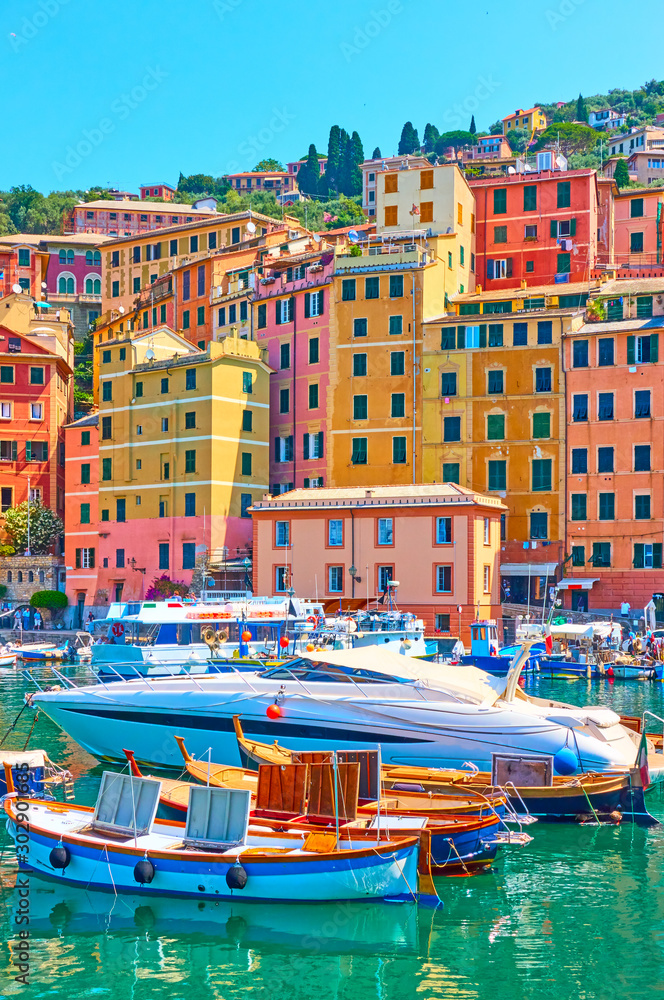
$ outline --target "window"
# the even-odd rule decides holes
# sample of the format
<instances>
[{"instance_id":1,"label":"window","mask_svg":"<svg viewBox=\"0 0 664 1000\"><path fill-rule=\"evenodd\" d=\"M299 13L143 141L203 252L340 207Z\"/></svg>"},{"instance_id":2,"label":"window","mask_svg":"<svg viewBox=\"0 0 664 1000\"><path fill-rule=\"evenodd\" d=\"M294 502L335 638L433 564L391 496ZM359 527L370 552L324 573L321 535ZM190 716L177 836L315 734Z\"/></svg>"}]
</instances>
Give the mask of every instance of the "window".
<instances>
[{"instance_id":1,"label":"window","mask_svg":"<svg viewBox=\"0 0 664 1000\"><path fill-rule=\"evenodd\" d=\"M161 420L161 431L164 432L168 432L168 418L166 417L162 417Z\"/></svg>"},{"instance_id":2,"label":"window","mask_svg":"<svg viewBox=\"0 0 664 1000\"><path fill-rule=\"evenodd\" d=\"M507 210L506 199L507 201L507 189L494 189L493 196L493 214L506 214Z\"/></svg>"},{"instance_id":3,"label":"window","mask_svg":"<svg viewBox=\"0 0 664 1000\"><path fill-rule=\"evenodd\" d=\"M614 419L614 393L598 393L598 420L605 421Z\"/></svg>"},{"instance_id":4,"label":"window","mask_svg":"<svg viewBox=\"0 0 664 1000\"><path fill-rule=\"evenodd\" d=\"M528 324L524 322L520 322L518 323L514 323L513 330L513 346L527 346L527 338Z\"/></svg>"},{"instance_id":5,"label":"window","mask_svg":"<svg viewBox=\"0 0 664 1000\"><path fill-rule=\"evenodd\" d=\"M240 493L240 503L241 517L245 518L249 518L251 516L249 507L250 508L252 504L252 495L248 493Z\"/></svg>"},{"instance_id":6,"label":"window","mask_svg":"<svg viewBox=\"0 0 664 1000\"><path fill-rule=\"evenodd\" d=\"M651 498L649 494L637 495L634 498L634 517L639 520L650 519L651 515Z\"/></svg>"},{"instance_id":7,"label":"window","mask_svg":"<svg viewBox=\"0 0 664 1000\"><path fill-rule=\"evenodd\" d=\"M398 173L390 173L385 176L385 193L398 193Z\"/></svg>"},{"instance_id":8,"label":"window","mask_svg":"<svg viewBox=\"0 0 664 1000\"><path fill-rule=\"evenodd\" d=\"M487 417L487 440L503 440L505 437L505 418L504 414L489 414Z\"/></svg>"},{"instance_id":9,"label":"window","mask_svg":"<svg viewBox=\"0 0 664 1000\"><path fill-rule=\"evenodd\" d=\"M290 368L290 343L282 343L280 346L280 369L285 370Z\"/></svg>"},{"instance_id":10,"label":"window","mask_svg":"<svg viewBox=\"0 0 664 1000\"><path fill-rule=\"evenodd\" d=\"M324 431L317 433L305 433L303 436L303 458L306 460L323 458L324 454Z\"/></svg>"},{"instance_id":11,"label":"window","mask_svg":"<svg viewBox=\"0 0 664 1000\"><path fill-rule=\"evenodd\" d=\"M406 437L400 436L392 438L392 460L393 464L406 464L407 460L407 441Z\"/></svg>"},{"instance_id":12,"label":"window","mask_svg":"<svg viewBox=\"0 0 664 1000\"><path fill-rule=\"evenodd\" d=\"M354 465L367 464L367 451L368 439L365 437L361 438L352 438L352 446L351 463Z\"/></svg>"},{"instance_id":13,"label":"window","mask_svg":"<svg viewBox=\"0 0 664 1000\"><path fill-rule=\"evenodd\" d=\"M385 206L385 227L393 227L398 225L398 206Z\"/></svg>"},{"instance_id":14,"label":"window","mask_svg":"<svg viewBox=\"0 0 664 1000\"><path fill-rule=\"evenodd\" d=\"M648 543L644 544L638 543L634 545L634 557L633 564L635 568L662 568L662 543Z\"/></svg>"},{"instance_id":15,"label":"window","mask_svg":"<svg viewBox=\"0 0 664 1000\"><path fill-rule=\"evenodd\" d=\"M379 299L379 277L370 277L365 279L365 299Z\"/></svg>"},{"instance_id":16,"label":"window","mask_svg":"<svg viewBox=\"0 0 664 1000\"><path fill-rule=\"evenodd\" d=\"M622 297L618 299L610 300L606 300L606 317L608 322L615 322L623 319L623 302ZM630 360L630 342L632 342L632 338L628 338L628 364Z\"/></svg>"},{"instance_id":17,"label":"window","mask_svg":"<svg viewBox=\"0 0 664 1000\"><path fill-rule=\"evenodd\" d=\"M643 232L632 232L630 235L630 253L642 253L644 248L644 236Z\"/></svg>"},{"instance_id":18,"label":"window","mask_svg":"<svg viewBox=\"0 0 664 1000\"><path fill-rule=\"evenodd\" d=\"M257 316L257 326L259 330L267 327L267 304L262 303L258 305ZM219 327L226 324L221 322L221 315L224 310L220 308L219 313Z\"/></svg>"},{"instance_id":19,"label":"window","mask_svg":"<svg viewBox=\"0 0 664 1000\"><path fill-rule=\"evenodd\" d=\"M169 569L169 542L158 543L158 569Z\"/></svg>"},{"instance_id":20,"label":"window","mask_svg":"<svg viewBox=\"0 0 664 1000\"><path fill-rule=\"evenodd\" d=\"M396 298L403 297L404 292L403 291L404 288L403 275L399 274L400 275L391 275L389 281L389 294L390 298Z\"/></svg>"},{"instance_id":21,"label":"window","mask_svg":"<svg viewBox=\"0 0 664 1000\"><path fill-rule=\"evenodd\" d=\"M342 279L342 301L355 301L356 297L356 283L355 279Z\"/></svg>"},{"instance_id":22,"label":"window","mask_svg":"<svg viewBox=\"0 0 664 1000\"><path fill-rule=\"evenodd\" d=\"M47 442L32 442L28 441L26 444L26 461L46 462L48 459L48 446Z\"/></svg>"},{"instance_id":23,"label":"window","mask_svg":"<svg viewBox=\"0 0 664 1000\"><path fill-rule=\"evenodd\" d=\"M185 450L185 473L195 473L196 469L196 449Z\"/></svg>"},{"instance_id":24,"label":"window","mask_svg":"<svg viewBox=\"0 0 664 1000\"><path fill-rule=\"evenodd\" d=\"M102 439L107 440L112 438L112 418L109 416L103 416L102 419L102 430L101 435Z\"/></svg>"},{"instance_id":25,"label":"window","mask_svg":"<svg viewBox=\"0 0 664 1000\"><path fill-rule=\"evenodd\" d=\"M634 414L635 418L649 418L651 415L651 402L650 404L651 395L650 390L637 390L634 394L635 401L634 408Z\"/></svg>"},{"instance_id":26,"label":"window","mask_svg":"<svg viewBox=\"0 0 664 1000\"><path fill-rule=\"evenodd\" d=\"M286 298L277 301L275 304L275 320L278 325L287 324L293 322L294 312L294 300L291 298ZM231 315L231 307L229 307L229 322L235 321Z\"/></svg>"},{"instance_id":27,"label":"window","mask_svg":"<svg viewBox=\"0 0 664 1000\"><path fill-rule=\"evenodd\" d=\"M559 253L557 256L557 264L556 266L557 274L566 274L571 272L571 253Z\"/></svg>"},{"instance_id":28,"label":"window","mask_svg":"<svg viewBox=\"0 0 664 1000\"><path fill-rule=\"evenodd\" d=\"M532 491L550 491L552 486L552 459L532 459Z\"/></svg>"},{"instance_id":29,"label":"window","mask_svg":"<svg viewBox=\"0 0 664 1000\"><path fill-rule=\"evenodd\" d=\"M438 565L436 568L436 593L452 593L452 565Z\"/></svg>"},{"instance_id":30,"label":"window","mask_svg":"<svg viewBox=\"0 0 664 1000\"><path fill-rule=\"evenodd\" d=\"M275 545L278 547L288 547L290 543L289 539L290 527L290 521L277 521L275 524Z\"/></svg>"},{"instance_id":31,"label":"window","mask_svg":"<svg viewBox=\"0 0 664 1000\"><path fill-rule=\"evenodd\" d=\"M389 336L395 336L403 334L403 317L400 315L394 315L389 317Z\"/></svg>"},{"instance_id":32,"label":"window","mask_svg":"<svg viewBox=\"0 0 664 1000\"><path fill-rule=\"evenodd\" d=\"M339 519L330 519L328 522L328 539L327 543L329 547L339 547L343 546L343 520Z\"/></svg>"},{"instance_id":33,"label":"window","mask_svg":"<svg viewBox=\"0 0 664 1000\"><path fill-rule=\"evenodd\" d=\"M494 226L494 243L507 243L507 227L505 224L500 226Z\"/></svg>"},{"instance_id":34,"label":"window","mask_svg":"<svg viewBox=\"0 0 664 1000\"><path fill-rule=\"evenodd\" d=\"M585 546L574 545L572 548L572 566L581 567L585 565Z\"/></svg>"},{"instance_id":35,"label":"window","mask_svg":"<svg viewBox=\"0 0 664 1000\"><path fill-rule=\"evenodd\" d=\"M405 356L404 352L396 352L392 351L390 355L390 374L393 376L403 376L405 373Z\"/></svg>"},{"instance_id":36,"label":"window","mask_svg":"<svg viewBox=\"0 0 664 1000\"><path fill-rule=\"evenodd\" d=\"M572 418L574 422L583 422L588 420L588 398L587 394L575 394L573 397L573 411Z\"/></svg>"},{"instance_id":37,"label":"window","mask_svg":"<svg viewBox=\"0 0 664 1000\"><path fill-rule=\"evenodd\" d=\"M166 377L160 379L160 388L161 394L168 394L169 390L169 379Z\"/></svg>"},{"instance_id":38,"label":"window","mask_svg":"<svg viewBox=\"0 0 664 1000\"><path fill-rule=\"evenodd\" d=\"M242 373L242 389L243 393L248 394L252 394L252 373L246 371Z\"/></svg>"},{"instance_id":39,"label":"window","mask_svg":"<svg viewBox=\"0 0 664 1000\"><path fill-rule=\"evenodd\" d=\"M81 484L90 484L90 473L91 467L89 463L85 463L81 465Z\"/></svg>"},{"instance_id":40,"label":"window","mask_svg":"<svg viewBox=\"0 0 664 1000\"><path fill-rule=\"evenodd\" d=\"M285 438L279 437L275 438L275 461L280 463L293 461L293 436L291 435Z\"/></svg>"},{"instance_id":41,"label":"window","mask_svg":"<svg viewBox=\"0 0 664 1000\"><path fill-rule=\"evenodd\" d=\"M548 514L545 512L532 512L530 515L530 539L548 539Z\"/></svg>"},{"instance_id":42,"label":"window","mask_svg":"<svg viewBox=\"0 0 664 1000\"><path fill-rule=\"evenodd\" d=\"M552 344L552 321L547 320L545 321L538 321L538 325L537 344Z\"/></svg>"},{"instance_id":43,"label":"window","mask_svg":"<svg viewBox=\"0 0 664 1000\"><path fill-rule=\"evenodd\" d=\"M550 425L550 418L551 416L549 412L537 412L533 414L532 435L533 439L542 438L550 438L551 434Z\"/></svg>"},{"instance_id":44,"label":"window","mask_svg":"<svg viewBox=\"0 0 664 1000\"><path fill-rule=\"evenodd\" d=\"M252 454L244 452L241 455L241 475L246 476L252 476ZM186 469L185 471L195 471L194 469L190 470Z\"/></svg>"},{"instance_id":45,"label":"window","mask_svg":"<svg viewBox=\"0 0 664 1000\"><path fill-rule=\"evenodd\" d=\"M573 342L573 358L572 363L574 368L588 367L588 340L579 340Z\"/></svg>"},{"instance_id":46,"label":"window","mask_svg":"<svg viewBox=\"0 0 664 1000\"><path fill-rule=\"evenodd\" d=\"M342 593L344 581L343 576L343 566L328 566L328 592L333 593Z\"/></svg>"},{"instance_id":47,"label":"window","mask_svg":"<svg viewBox=\"0 0 664 1000\"><path fill-rule=\"evenodd\" d=\"M405 417L405 393L393 393L391 396L391 408L390 415L394 418L400 418Z\"/></svg>"},{"instance_id":48,"label":"window","mask_svg":"<svg viewBox=\"0 0 664 1000\"><path fill-rule=\"evenodd\" d=\"M513 258L506 258L487 261L487 279L500 279L512 277L513 271Z\"/></svg>"},{"instance_id":49,"label":"window","mask_svg":"<svg viewBox=\"0 0 664 1000\"><path fill-rule=\"evenodd\" d=\"M190 310L184 310L182 314L182 329L186 330L190 329Z\"/></svg>"},{"instance_id":50,"label":"window","mask_svg":"<svg viewBox=\"0 0 664 1000\"><path fill-rule=\"evenodd\" d=\"M524 211L537 211L537 189L536 185L525 185L523 189L523 194L524 198L523 207Z\"/></svg>"},{"instance_id":51,"label":"window","mask_svg":"<svg viewBox=\"0 0 664 1000\"><path fill-rule=\"evenodd\" d=\"M112 458L102 458L102 481L110 481L112 478Z\"/></svg>"},{"instance_id":52,"label":"window","mask_svg":"<svg viewBox=\"0 0 664 1000\"><path fill-rule=\"evenodd\" d=\"M366 318L355 318L353 322L353 333L354 337L366 337L368 330L368 322Z\"/></svg>"},{"instance_id":53,"label":"window","mask_svg":"<svg viewBox=\"0 0 664 1000\"><path fill-rule=\"evenodd\" d=\"M443 372L441 375L441 396L446 397L456 396L457 392L457 376L456 372Z\"/></svg>"},{"instance_id":54,"label":"window","mask_svg":"<svg viewBox=\"0 0 664 1000\"><path fill-rule=\"evenodd\" d=\"M310 338L308 346L309 348L309 364L317 364L319 361L319 338L315 337L316 338Z\"/></svg>"},{"instance_id":55,"label":"window","mask_svg":"<svg viewBox=\"0 0 664 1000\"><path fill-rule=\"evenodd\" d=\"M30 406L30 419L35 420L41 420L43 413L43 405L40 403L31 403Z\"/></svg>"},{"instance_id":56,"label":"window","mask_svg":"<svg viewBox=\"0 0 664 1000\"><path fill-rule=\"evenodd\" d=\"M40 367L30 367L30 385L44 385L44 369Z\"/></svg>"},{"instance_id":57,"label":"window","mask_svg":"<svg viewBox=\"0 0 664 1000\"><path fill-rule=\"evenodd\" d=\"M607 447L598 447L598 473L614 473L614 449L611 445Z\"/></svg>"},{"instance_id":58,"label":"window","mask_svg":"<svg viewBox=\"0 0 664 1000\"><path fill-rule=\"evenodd\" d=\"M609 568L611 564L611 546L609 542L593 543L593 553L590 561L591 561L596 568L603 567Z\"/></svg>"},{"instance_id":59,"label":"window","mask_svg":"<svg viewBox=\"0 0 664 1000\"><path fill-rule=\"evenodd\" d=\"M3 365L0 368L0 383L5 384L14 384L14 370L13 366Z\"/></svg>"},{"instance_id":60,"label":"window","mask_svg":"<svg viewBox=\"0 0 664 1000\"><path fill-rule=\"evenodd\" d=\"M637 304L637 318L651 318L653 315L653 296L637 296L636 302Z\"/></svg>"},{"instance_id":61,"label":"window","mask_svg":"<svg viewBox=\"0 0 664 1000\"><path fill-rule=\"evenodd\" d=\"M599 492L599 520L613 520L615 517L615 494L607 492L605 493Z\"/></svg>"},{"instance_id":62,"label":"window","mask_svg":"<svg viewBox=\"0 0 664 1000\"><path fill-rule=\"evenodd\" d=\"M613 338L600 338L598 342L598 366L612 366L614 363L614 342Z\"/></svg>"},{"instance_id":63,"label":"window","mask_svg":"<svg viewBox=\"0 0 664 1000\"><path fill-rule=\"evenodd\" d=\"M355 353L353 356L353 376L357 376L359 377L367 375L367 354L363 353Z\"/></svg>"},{"instance_id":64,"label":"window","mask_svg":"<svg viewBox=\"0 0 664 1000\"><path fill-rule=\"evenodd\" d=\"M12 404L8 402L2 402L0 405L0 419L11 419L12 413Z\"/></svg>"},{"instance_id":65,"label":"window","mask_svg":"<svg viewBox=\"0 0 664 1000\"><path fill-rule=\"evenodd\" d=\"M436 544L452 544L452 517L437 517L435 520Z\"/></svg>"},{"instance_id":66,"label":"window","mask_svg":"<svg viewBox=\"0 0 664 1000\"><path fill-rule=\"evenodd\" d=\"M635 445L634 450L634 471L651 471L651 445Z\"/></svg>"},{"instance_id":67,"label":"window","mask_svg":"<svg viewBox=\"0 0 664 1000\"><path fill-rule=\"evenodd\" d=\"M496 395L504 393L504 374L502 370L496 371L491 369L487 374L487 395Z\"/></svg>"},{"instance_id":68,"label":"window","mask_svg":"<svg viewBox=\"0 0 664 1000\"><path fill-rule=\"evenodd\" d=\"M75 569L88 568L95 568L95 548L77 548L75 551Z\"/></svg>"},{"instance_id":69,"label":"window","mask_svg":"<svg viewBox=\"0 0 664 1000\"><path fill-rule=\"evenodd\" d=\"M450 632L450 614L440 613L435 613L435 631L440 633L445 632Z\"/></svg>"},{"instance_id":70,"label":"window","mask_svg":"<svg viewBox=\"0 0 664 1000\"><path fill-rule=\"evenodd\" d=\"M309 409L315 409L319 408L319 385L316 383L311 383L308 388L308 403Z\"/></svg>"},{"instance_id":71,"label":"window","mask_svg":"<svg viewBox=\"0 0 664 1000\"><path fill-rule=\"evenodd\" d=\"M632 198L630 201L630 218L639 218L644 216L644 198Z\"/></svg>"},{"instance_id":72,"label":"window","mask_svg":"<svg viewBox=\"0 0 664 1000\"><path fill-rule=\"evenodd\" d=\"M490 584L490 565L484 565L483 570L483 590L484 594L489 594L491 589Z\"/></svg>"},{"instance_id":73,"label":"window","mask_svg":"<svg viewBox=\"0 0 664 1000\"><path fill-rule=\"evenodd\" d=\"M442 328L441 335L441 350L456 350L456 327L449 327L447 328Z\"/></svg>"},{"instance_id":74,"label":"window","mask_svg":"<svg viewBox=\"0 0 664 1000\"><path fill-rule=\"evenodd\" d=\"M287 591L288 573L287 567L283 566L279 566L275 568L275 591L281 593Z\"/></svg>"},{"instance_id":75,"label":"window","mask_svg":"<svg viewBox=\"0 0 664 1000\"><path fill-rule=\"evenodd\" d=\"M461 416L450 416L443 419L444 431L444 441L446 442L461 441Z\"/></svg>"},{"instance_id":76,"label":"window","mask_svg":"<svg viewBox=\"0 0 664 1000\"><path fill-rule=\"evenodd\" d=\"M195 542L183 542L182 547L182 569L195 569L195 551L196 547Z\"/></svg>"},{"instance_id":77,"label":"window","mask_svg":"<svg viewBox=\"0 0 664 1000\"><path fill-rule=\"evenodd\" d=\"M488 331L488 347L503 347L503 324L489 324Z\"/></svg>"},{"instance_id":78,"label":"window","mask_svg":"<svg viewBox=\"0 0 664 1000\"><path fill-rule=\"evenodd\" d=\"M184 498L184 512L185 516L195 516L196 512L196 493L185 493Z\"/></svg>"},{"instance_id":79,"label":"window","mask_svg":"<svg viewBox=\"0 0 664 1000\"><path fill-rule=\"evenodd\" d=\"M557 208L569 208L571 205L571 185L570 181L557 182Z\"/></svg>"},{"instance_id":80,"label":"window","mask_svg":"<svg viewBox=\"0 0 664 1000\"><path fill-rule=\"evenodd\" d=\"M444 483L460 484L460 467L459 463L453 462L451 463L445 461L442 465L442 478Z\"/></svg>"},{"instance_id":81,"label":"window","mask_svg":"<svg viewBox=\"0 0 664 1000\"><path fill-rule=\"evenodd\" d=\"M361 395L353 395L353 420L366 420L368 417L368 396L363 394Z\"/></svg>"},{"instance_id":82,"label":"window","mask_svg":"<svg viewBox=\"0 0 664 1000\"><path fill-rule=\"evenodd\" d=\"M490 460L488 463L488 489L491 491L501 491L506 490L506 460Z\"/></svg>"},{"instance_id":83,"label":"window","mask_svg":"<svg viewBox=\"0 0 664 1000\"><path fill-rule=\"evenodd\" d=\"M240 242L240 227L233 227L231 230L231 244L235 244Z\"/></svg>"},{"instance_id":84,"label":"window","mask_svg":"<svg viewBox=\"0 0 664 1000\"><path fill-rule=\"evenodd\" d=\"M587 495L584 493L571 494L571 519L577 521L585 521L587 518Z\"/></svg>"},{"instance_id":85,"label":"window","mask_svg":"<svg viewBox=\"0 0 664 1000\"><path fill-rule=\"evenodd\" d=\"M290 391L288 387L279 389L279 412L283 414L289 413L290 409Z\"/></svg>"}]
</instances>

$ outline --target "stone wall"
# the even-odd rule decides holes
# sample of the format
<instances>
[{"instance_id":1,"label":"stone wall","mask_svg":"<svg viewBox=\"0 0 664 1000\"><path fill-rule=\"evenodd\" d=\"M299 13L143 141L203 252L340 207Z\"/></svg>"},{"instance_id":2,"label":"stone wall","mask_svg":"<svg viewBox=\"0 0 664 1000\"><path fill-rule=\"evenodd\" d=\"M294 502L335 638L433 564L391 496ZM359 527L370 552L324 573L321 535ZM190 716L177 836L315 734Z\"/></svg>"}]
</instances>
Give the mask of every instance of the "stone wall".
<instances>
[{"instance_id":1,"label":"stone wall","mask_svg":"<svg viewBox=\"0 0 664 1000\"><path fill-rule=\"evenodd\" d=\"M46 555L16 556L0 557L0 584L6 585L7 591L3 600L10 602L12 606L29 603L31 596L37 591L58 589L60 571L64 568L64 557Z\"/></svg>"}]
</instances>

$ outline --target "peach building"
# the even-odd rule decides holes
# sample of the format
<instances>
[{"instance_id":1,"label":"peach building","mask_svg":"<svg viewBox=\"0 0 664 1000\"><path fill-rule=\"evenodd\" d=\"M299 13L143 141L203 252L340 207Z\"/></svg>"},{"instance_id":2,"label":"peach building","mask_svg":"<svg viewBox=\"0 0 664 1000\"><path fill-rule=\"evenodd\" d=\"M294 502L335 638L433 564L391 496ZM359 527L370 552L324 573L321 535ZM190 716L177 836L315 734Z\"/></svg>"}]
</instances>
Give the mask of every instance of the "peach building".
<instances>
[{"instance_id":1,"label":"peach building","mask_svg":"<svg viewBox=\"0 0 664 1000\"><path fill-rule=\"evenodd\" d=\"M369 607L386 592L388 581L398 581L396 595L399 608L424 619L427 629L456 633L461 619L462 637L469 641L468 626L475 616L496 617L500 614L500 516L506 509L502 501L453 484L399 486L299 489L274 497L267 496L253 505L254 593L276 595L289 592L291 586L298 596L317 597L331 609Z\"/></svg>"},{"instance_id":2,"label":"peach building","mask_svg":"<svg viewBox=\"0 0 664 1000\"><path fill-rule=\"evenodd\" d=\"M664 269L664 252L662 246L662 239L664 232L664 188L627 188L614 193L614 254L615 264L620 270L628 268L635 276L639 276L639 269L649 275L654 267L660 274Z\"/></svg>"}]
</instances>

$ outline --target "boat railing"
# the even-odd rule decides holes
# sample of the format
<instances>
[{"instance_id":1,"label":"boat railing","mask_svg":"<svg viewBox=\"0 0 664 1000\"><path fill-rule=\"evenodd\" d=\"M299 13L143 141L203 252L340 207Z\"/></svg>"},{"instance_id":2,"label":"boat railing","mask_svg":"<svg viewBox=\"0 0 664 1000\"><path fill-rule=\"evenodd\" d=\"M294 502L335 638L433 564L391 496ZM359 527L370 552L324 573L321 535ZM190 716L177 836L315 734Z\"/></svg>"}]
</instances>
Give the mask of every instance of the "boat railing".
<instances>
[{"instance_id":1,"label":"boat railing","mask_svg":"<svg viewBox=\"0 0 664 1000\"><path fill-rule=\"evenodd\" d=\"M646 732L646 716L649 716L661 723L663 728L663 738L664 736L664 718L661 717L649 710L644 710L643 714L642 723L642 732Z\"/></svg>"}]
</instances>

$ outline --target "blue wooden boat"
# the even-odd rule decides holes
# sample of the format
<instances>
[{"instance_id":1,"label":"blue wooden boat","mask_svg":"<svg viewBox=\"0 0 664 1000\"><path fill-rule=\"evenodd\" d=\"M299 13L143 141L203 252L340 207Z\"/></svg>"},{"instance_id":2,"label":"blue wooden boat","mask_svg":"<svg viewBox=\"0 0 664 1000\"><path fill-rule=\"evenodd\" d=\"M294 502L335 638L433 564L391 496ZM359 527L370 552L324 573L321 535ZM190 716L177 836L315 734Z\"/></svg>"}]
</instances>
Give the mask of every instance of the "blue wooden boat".
<instances>
[{"instance_id":1,"label":"blue wooden boat","mask_svg":"<svg viewBox=\"0 0 664 1000\"><path fill-rule=\"evenodd\" d=\"M39 643L31 644L24 646L17 646L15 649L16 654L25 661L49 661L62 660L68 655L69 647L68 641L58 646L53 644Z\"/></svg>"}]
</instances>

